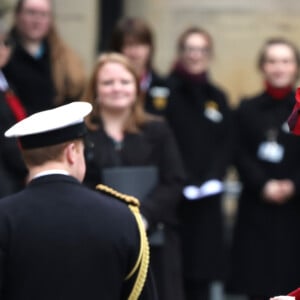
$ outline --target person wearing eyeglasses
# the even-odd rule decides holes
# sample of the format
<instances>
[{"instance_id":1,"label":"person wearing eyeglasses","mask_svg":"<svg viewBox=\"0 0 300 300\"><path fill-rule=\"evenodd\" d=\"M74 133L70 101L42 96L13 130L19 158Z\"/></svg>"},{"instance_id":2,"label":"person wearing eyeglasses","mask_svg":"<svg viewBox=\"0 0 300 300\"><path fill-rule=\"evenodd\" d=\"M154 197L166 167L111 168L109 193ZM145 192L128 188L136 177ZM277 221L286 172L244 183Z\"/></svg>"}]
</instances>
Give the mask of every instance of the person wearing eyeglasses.
<instances>
[{"instance_id":1,"label":"person wearing eyeglasses","mask_svg":"<svg viewBox=\"0 0 300 300\"><path fill-rule=\"evenodd\" d=\"M231 114L226 96L223 90L216 86L210 77L209 72L213 56L213 41L211 36L206 30L196 27L192 27L185 30L179 37L177 47L177 59L169 77L170 96L169 105L166 113L166 117L175 135L186 168L187 176L181 210L182 214L182 229L183 263L186 294L188 300L209 299L209 289L212 281L218 280L223 281L225 274L225 246L223 232L223 217L221 208L222 186L222 181L230 161L231 147ZM201 187L213 187L213 193L203 195Z\"/></svg>"},{"instance_id":2,"label":"person wearing eyeglasses","mask_svg":"<svg viewBox=\"0 0 300 300\"><path fill-rule=\"evenodd\" d=\"M11 36L15 42L15 47L9 62L3 70L8 79L14 85L23 104L27 110L28 114L47 109L69 102L79 99L85 83L85 70L80 58L66 44L59 35L55 25L53 2L49 0L20 0L16 2L14 17L14 24L11 30Z\"/></svg>"},{"instance_id":3,"label":"person wearing eyeglasses","mask_svg":"<svg viewBox=\"0 0 300 300\"><path fill-rule=\"evenodd\" d=\"M26 116L26 112L19 99L15 94L5 75L3 74L2 69L8 61L12 50L12 40L8 37L7 26L1 18L0 21L0 197L2 197L18 190L23 187L27 171L19 153L17 144L15 140L8 140L4 138L4 132L14 123L21 120Z\"/></svg>"}]
</instances>

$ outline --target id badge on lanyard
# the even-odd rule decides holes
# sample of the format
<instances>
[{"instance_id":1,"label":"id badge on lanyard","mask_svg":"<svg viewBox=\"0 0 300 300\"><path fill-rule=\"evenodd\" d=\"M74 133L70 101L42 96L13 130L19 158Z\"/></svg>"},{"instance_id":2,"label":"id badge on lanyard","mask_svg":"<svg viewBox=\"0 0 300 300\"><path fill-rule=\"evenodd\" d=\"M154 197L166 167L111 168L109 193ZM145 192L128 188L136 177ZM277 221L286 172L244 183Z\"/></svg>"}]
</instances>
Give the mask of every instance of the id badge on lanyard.
<instances>
[{"instance_id":1,"label":"id badge on lanyard","mask_svg":"<svg viewBox=\"0 0 300 300\"><path fill-rule=\"evenodd\" d=\"M261 143L258 148L257 155L259 159L269 162L274 163L279 163L283 160L285 151L284 146L278 143L277 140L277 131L273 130L269 130L267 133L267 140Z\"/></svg>"}]
</instances>

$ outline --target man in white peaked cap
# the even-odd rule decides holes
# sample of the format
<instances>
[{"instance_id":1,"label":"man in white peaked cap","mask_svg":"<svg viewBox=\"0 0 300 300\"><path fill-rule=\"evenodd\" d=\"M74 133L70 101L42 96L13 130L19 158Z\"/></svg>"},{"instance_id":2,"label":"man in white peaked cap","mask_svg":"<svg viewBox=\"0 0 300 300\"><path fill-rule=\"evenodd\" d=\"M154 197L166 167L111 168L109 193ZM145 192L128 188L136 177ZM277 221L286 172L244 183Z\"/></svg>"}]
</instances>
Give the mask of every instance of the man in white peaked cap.
<instances>
[{"instance_id":1,"label":"man in white peaked cap","mask_svg":"<svg viewBox=\"0 0 300 300\"><path fill-rule=\"evenodd\" d=\"M85 173L84 148L84 138L86 131L83 118L91 112L91 104L83 102L75 102L57 108L37 113L21 121L6 131L5 136L18 139L24 160L29 170L29 184L22 192L0 199L0 300L83 300L156 299L153 294L149 277L144 288L144 283L147 277L148 262L147 243L144 232L136 225L141 223L136 213L138 209L138 202L126 196L106 190L102 193L90 190L81 184ZM128 208L135 206L133 214ZM124 204L119 198L129 203Z\"/></svg>"}]
</instances>

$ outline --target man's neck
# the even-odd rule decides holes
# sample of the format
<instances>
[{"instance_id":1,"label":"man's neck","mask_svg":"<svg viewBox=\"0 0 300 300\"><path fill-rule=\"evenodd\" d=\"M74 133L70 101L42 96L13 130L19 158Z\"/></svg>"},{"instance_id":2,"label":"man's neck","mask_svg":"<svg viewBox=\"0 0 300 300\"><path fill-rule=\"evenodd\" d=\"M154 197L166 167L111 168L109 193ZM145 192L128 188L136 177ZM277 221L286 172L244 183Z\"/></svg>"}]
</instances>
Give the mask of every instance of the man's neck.
<instances>
[{"instance_id":1,"label":"man's neck","mask_svg":"<svg viewBox=\"0 0 300 300\"><path fill-rule=\"evenodd\" d=\"M34 176L31 180L44 176L49 175L61 174L62 175L69 175L69 173L64 170L57 169L53 170L55 169L51 170L49 170L38 173Z\"/></svg>"},{"instance_id":2,"label":"man's neck","mask_svg":"<svg viewBox=\"0 0 300 300\"><path fill-rule=\"evenodd\" d=\"M34 179L35 178L47 175L54 174L59 174L70 175L70 171L67 167L60 163L56 163L52 162L54 163L48 163L44 165L40 166L29 167L29 172L28 181L30 181Z\"/></svg>"}]
</instances>

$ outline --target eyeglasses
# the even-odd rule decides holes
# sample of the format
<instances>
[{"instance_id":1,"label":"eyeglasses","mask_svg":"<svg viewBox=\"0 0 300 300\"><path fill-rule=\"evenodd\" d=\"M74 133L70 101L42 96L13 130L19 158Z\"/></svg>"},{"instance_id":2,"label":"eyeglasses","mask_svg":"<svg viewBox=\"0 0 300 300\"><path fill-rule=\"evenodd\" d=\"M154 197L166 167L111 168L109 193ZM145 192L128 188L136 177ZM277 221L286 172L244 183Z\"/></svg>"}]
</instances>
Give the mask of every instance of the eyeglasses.
<instances>
[{"instance_id":1,"label":"eyeglasses","mask_svg":"<svg viewBox=\"0 0 300 300\"><path fill-rule=\"evenodd\" d=\"M0 47L4 47L7 48L11 47L13 43L11 39L9 38L8 38L1 40L0 38Z\"/></svg>"},{"instance_id":2,"label":"eyeglasses","mask_svg":"<svg viewBox=\"0 0 300 300\"><path fill-rule=\"evenodd\" d=\"M183 48L183 51L187 53L199 53L203 55L209 55L210 53L210 48L208 47L197 47L187 46Z\"/></svg>"},{"instance_id":3,"label":"eyeglasses","mask_svg":"<svg viewBox=\"0 0 300 300\"><path fill-rule=\"evenodd\" d=\"M51 16L51 12L49 11L43 11L32 9L23 9L23 11L20 11L27 16L31 17L35 17L48 18Z\"/></svg>"}]
</instances>

